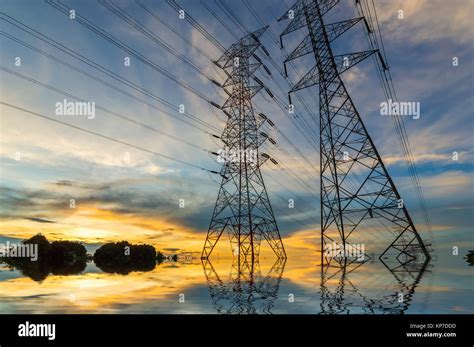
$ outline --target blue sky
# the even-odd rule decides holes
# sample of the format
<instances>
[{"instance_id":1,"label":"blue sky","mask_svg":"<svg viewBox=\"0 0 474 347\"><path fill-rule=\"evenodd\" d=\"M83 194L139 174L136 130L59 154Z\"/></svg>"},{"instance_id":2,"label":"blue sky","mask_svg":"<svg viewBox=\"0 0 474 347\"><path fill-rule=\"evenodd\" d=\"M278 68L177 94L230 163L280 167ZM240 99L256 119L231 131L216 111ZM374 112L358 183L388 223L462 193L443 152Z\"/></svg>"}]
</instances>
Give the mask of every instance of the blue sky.
<instances>
[{"instance_id":1,"label":"blue sky","mask_svg":"<svg viewBox=\"0 0 474 347\"><path fill-rule=\"evenodd\" d=\"M0 157L2 235L13 237L25 237L40 231L54 238L76 238L90 242L123 238L148 239L162 247L171 245L196 251L203 242L219 186L218 176L99 138L1 106ZM372 60L368 59L345 73L344 81L416 224L426 238L431 238L439 250L458 244L463 248L472 247L473 167L473 88L472 2L456 0L456 7L443 1L375 0L393 80L400 100L421 102L421 119L405 118L405 124L415 158L432 223L432 236L428 233L391 119L380 115L380 104L384 99ZM51 54L147 102L141 102L51 60L1 35L1 63L3 67L60 89L154 127L211 151L217 150L223 145L211 136L178 120L182 115L52 47L2 20L2 31ZM176 106L183 103L187 111L222 130L227 118L218 110L133 57L129 68L122 64L128 54L59 12L45 2L2 0L3 12ZM318 173L302 161L280 133L266 129L280 147L290 152L299 162L269 145L265 150L273 153L280 166L267 165L262 170L282 236L312 242L318 238L319 222ZM218 104L224 104L226 93L94 1L63 1L68 6L181 79ZM98 111L95 119L72 117L61 120L212 170L220 170L215 157L202 150L165 137L136 125ZM2 101L54 117L54 106L63 96L2 71ZM219 82L223 82L224 74L204 56L131 1L114 1L118 6ZM315 166L319 166L319 155L294 126L292 120L262 92L254 98L256 107L265 113ZM271 27L261 40L281 69L285 54L273 40L287 24L275 22L292 3L274 0L251 2L256 11ZM214 59L221 53L186 21L180 19L165 1L143 1L180 34ZM180 6L227 48L236 39L197 1L178 1ZM335 41L333 47L336 54L368 49L360 23ZM269 60L258 53L273 74L270 79L262 69L256 74L272 91L284 100L289 86ZM247 30L258 30L261 26L241 1L224 1ZM327 23L357 16L353 2L343 2L326 16ZM215 1L206 1L207 5L224 21L238 38L243 35ZM284 39L286 50L291 51L306 34L304 29ZM314 58L310 55L294 62L303 75L314 65ZM318 104L307 90L299 93L317 115ZM296 100L296 111L318 132L317 125ZM304 183L297 181L281 167L290 167ZM286 199L296 198L296 208L288 211ZM67 207L71 198L77 199L78 208L72 211ZM177 209L178 199L185 199L187 208ZM42 223L24 218L42 218L56 223ZM14 66L14 57L21 57L21 67ZM459 57L459 66L452 67L452 57ZM22 161L14 160L15 152L22 152ZM453 151L459 152L459 161L452 161ZM397 19L399 9L404 11L404 19ZM296 83L295 71L290 71L291 80ZM308 192L308 184L316 194ZM128 151L131 160L124 160Z\"/></svg>"}]
</instances>

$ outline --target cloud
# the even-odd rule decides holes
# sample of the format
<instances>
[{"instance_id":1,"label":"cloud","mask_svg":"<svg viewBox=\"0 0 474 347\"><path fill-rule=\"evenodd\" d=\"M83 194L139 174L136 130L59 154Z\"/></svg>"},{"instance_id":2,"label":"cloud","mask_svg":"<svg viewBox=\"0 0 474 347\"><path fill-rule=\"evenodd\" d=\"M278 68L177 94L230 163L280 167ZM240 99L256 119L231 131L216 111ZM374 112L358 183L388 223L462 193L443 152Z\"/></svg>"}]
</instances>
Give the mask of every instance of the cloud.
<instances>
[{"instance_id":1,"label":"cloud","mask_svg":"<svg viewBox=\"0 0 474 347\"><path fill-rule=\"evenodd\" d=\"M177 248L163 248L163 250L173 252L179 251L181 249Z\"/></svg>"},{"instance_id":2,"label":"cloud","mask_svg":"<svg viewBox=\"0 0 474 347\"><path fill-rule=\"evenodd\" d=\"M138 227L153 230L154 225L146 221L157 219L170 224L161 231L172 234L175 230L176 225L188 228L192 228L197 232L206 231L215 198L213 192L202 193L198 189L206 186L207 182L198 183L199 180L191 180L181 179L171 174L160 176L128 179L112 181L105 181L101 184L84 181L60 180L54 183L48 182L44 185L47 189L37 189L0 187L1 197L0 203L4 206L1 216L2 220L16 220L27 215L31 221L38 217L28 215L42 213L52 216L60 223L73 223L89 209L93 215L98 211L103 214L107 211L120 218L129 218ZM76 208L70 208L70 199L74 199ZM185 208L179 208L180 199L184 199Z\"/></svg>"},{"instance_id":3,"label":"cloud","mask_svg":"<svg viewBox=\"0 0 474 347\"><path fill-rule=\"evenodd\" d=\"M472 193L473 189L473 185L472 174L460 171L447 171L435 176L425 177L423 180L423 185L425 189L427 197L441 197L461 195Z\"/></svg>"},{"instance_id":4,"label":"cloud","mask_svg":"<svg viewBox=\"0 0 474 347\"><path fill-rule=\"evenodd\" d=\"M24 217L24 219L25 219L41 223L56 223L53 221L41 218L33 217Z\"/></svg>"},{"instance_id":5,"label":"cloud","mask_svg":"<svg viewBox=\"0 0 474 347\"><path fill-rule=\"evenodd\" d=\"M422 180L422 186L426 199L439 199L441 198L452 205L452 201L461 200L466 197L472 196L474 189L474 184L471 173L466 172L459 170L452 170L448 171L444 171L438 174L428 175L423 175ZM407 191L413 193L409 187L411 187L410 179L407 176L406 178L397 180L399 183L399 188Z\"/></svg>"},{"instance_id":6,"label":"cloud","mask_svg":"<svg viewBox=\"0 0 474 347\"><path fill-rule=\"evenodd\" d=\"M437 41L443 39L452 39L459 43L466 43L471 41L474 25L472 20L473 12L473 3L470 1L464 1L452 2L440 0L386 0L376 2L378 18L382 27L383 34L389 39L396 40L400 42L407 41L414 43L421 43ZM398 13L399 9L403 11L404 19L398 19Z\"/></svg>"},{"instance_id":7,"label":"cloud","mask_svg":"<svg viewBox=\"0 0 474 347\"><path fill-rule=\"evenodd\" d=\"M76 182L69 180L59 180L50 184L52 184L52 185L68 187L72 187L77 188L91 190L99 190L110 189L110 186L109 186L102 184L91 184L93 183L84 184Z\"/></svg>"}]
</instances>

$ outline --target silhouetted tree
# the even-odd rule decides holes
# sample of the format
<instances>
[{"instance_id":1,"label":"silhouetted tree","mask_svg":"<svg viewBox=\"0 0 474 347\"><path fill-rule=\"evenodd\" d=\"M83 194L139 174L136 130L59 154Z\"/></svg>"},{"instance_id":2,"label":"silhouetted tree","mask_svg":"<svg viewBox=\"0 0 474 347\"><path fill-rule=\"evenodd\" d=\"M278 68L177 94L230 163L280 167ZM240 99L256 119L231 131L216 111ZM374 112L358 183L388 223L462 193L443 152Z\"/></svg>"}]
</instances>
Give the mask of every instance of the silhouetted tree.
<instances>
[{"instance_id":1,"label":"silhouetted tree","mask_svg":"<svg viewBox=\"0 0 474 347\"><path fill-rule=\"evenodd\" d=\"M56 241L51 244L49 259L51 266L51 272L56 275L63 275L76 274L83 271L86 267L87 263L87 252L84 246L80 242L62 241Z\"/></svg>"},{"instance_id":2,"label":"silhouetted tree","mask_svg":"<svg viewBox=\"0 0 474 347\"><path fill-rule=\"evenodd\" d=\"M150 271L154 269L156 265L157 256L155 248L150 245L133 245L126 241L122 241L115 243L108 243L103 245L98 249L96 251L93 258L95 263L102 271L112 273L127 274L133 271Z\"/></svg>"},{"instance_id":3,"label":"silhouetted tree","mask_svg":"<svg viewBox=\"0 0 474 347\"><path fill-rule=\"evenodd\" d=\"M51 273L57 275L66 275L77 274L81 272L86 268L87 262L87 252L84 246L80 242L62 241L57 241L50 243L43 235L39 234L21 243L26 244L38 244L38 258L34 261L29 258L4 258L3 260L6 264L19 270L22 274L31 278L36 281L42 281Z\"/></svg>"},{"instance_id":4,"label":"silhouetted tree","mask_svg":"<svg viewBox=\"0 0 474 347\"><path fill-rule=\"evenodd\" d=\"M166 256L162 253L159 251L157 251L157 261L159 264L163 262L166 258Z\"/></svg>"},{"instance_id":5,"label":"silhouetted tree","mask_svg":"<svg viewBox=\"0 0 474 347\"><path fill-rule=\"evenodd\" d=\"M78 242L64 241L56 241L51 244L50 251L50 258L53 263L72 263L80 261L87 261L87 252L85 248L82 244Z\"/></svg>"},{"instance_id":6,"label":"silhouetted tree","mask_svg":"<svg viewBox=\"0 0 474 347\"><path fill-rule=\"evenodd\" d=\"M50 242L46 239L46 237L41 234L37 234L29 239L23 241L22 243L25 244L37 244L38 246L38 258L40 259L47 258L49 255L50 250L51 246Z\"/></svg>"}]
</instances>

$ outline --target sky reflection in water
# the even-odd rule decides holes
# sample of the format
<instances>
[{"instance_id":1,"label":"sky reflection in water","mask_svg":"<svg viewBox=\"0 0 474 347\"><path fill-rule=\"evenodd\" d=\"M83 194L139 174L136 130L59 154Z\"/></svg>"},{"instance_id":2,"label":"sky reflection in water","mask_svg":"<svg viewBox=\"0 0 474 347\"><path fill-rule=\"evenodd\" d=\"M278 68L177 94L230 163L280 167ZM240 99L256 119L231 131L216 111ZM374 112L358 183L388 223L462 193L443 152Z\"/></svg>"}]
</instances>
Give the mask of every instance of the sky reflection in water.
<instances>
[{"instance_id":1,"label":"sky reflection in water","mask_svg":"<svg viewBox=\"0 0 474 347\"><path fill-rule=\"evenodd\" d=\"M335 263L322 271L315 258L312 262L293 260L274 262L273 258L261 259L259 263L238 265L230 259L219 259L202 263L198 260L187 263L163 263L150 272L133 272L127 275L107 274L90 262L83 273L66 276L50 275L40 282L22 275L18 270L0 266L0 306L2 313L227 313L235 314L246 313L268 314L289 313L319 314L374 313L470 313L473 309L470 299L472 293L471 270L460 256L457 263L447 266L436 260L429 263L406 267L383 263L376 259L363 263L340 266ZM184 294L184 302L179 301L180 294Z\"/></svg>"}]
</instances>

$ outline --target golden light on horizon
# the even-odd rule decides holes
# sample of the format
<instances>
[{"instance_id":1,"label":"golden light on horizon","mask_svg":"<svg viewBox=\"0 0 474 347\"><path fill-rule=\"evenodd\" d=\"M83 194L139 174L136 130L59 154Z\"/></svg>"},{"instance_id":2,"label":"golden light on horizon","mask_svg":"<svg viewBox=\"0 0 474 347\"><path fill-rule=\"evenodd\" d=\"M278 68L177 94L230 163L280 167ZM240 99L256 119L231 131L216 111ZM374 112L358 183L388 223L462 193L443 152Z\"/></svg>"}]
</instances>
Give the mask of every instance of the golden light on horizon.
<instances>
[{"instance_id":1,"label":"golden light on horizon","mask_svg":"<svg viewBox=\"0 0 474 347\"><path fill-rule=\"evenodd\" d=\"M56 223L40 223L26 219L19 219L4 221L0 224L2 228L4 236L26 239L40 233L51 241L60 240L80 241L86 243L97 243L116 242L124 240L132 243L143 244L150 244L159 250L169 248L175 248L181 251L201 253L206 236L204 231L197 231L190 228L158 217L126 214L92 205L82 205L78 203L74 214L67 210L59 211L59 219L50 218ZM319 236L314 230L301 230L282 238L288 255L304 258L314 255L318 250ZM213 253L214 258L230 259L232 256L230 242L219 242ZM272 259L276 257L264 239L261 243L260 259ZM222 234L223 241L228 239L228 235Z\"/></svg>"}]
</instances>

